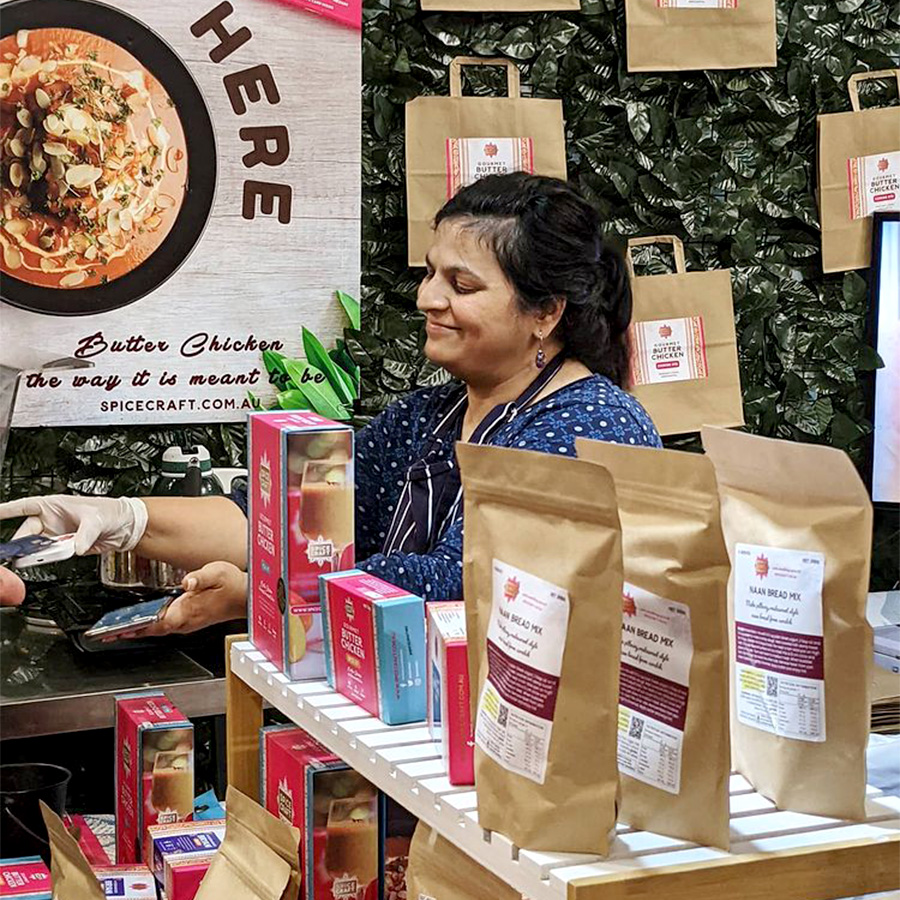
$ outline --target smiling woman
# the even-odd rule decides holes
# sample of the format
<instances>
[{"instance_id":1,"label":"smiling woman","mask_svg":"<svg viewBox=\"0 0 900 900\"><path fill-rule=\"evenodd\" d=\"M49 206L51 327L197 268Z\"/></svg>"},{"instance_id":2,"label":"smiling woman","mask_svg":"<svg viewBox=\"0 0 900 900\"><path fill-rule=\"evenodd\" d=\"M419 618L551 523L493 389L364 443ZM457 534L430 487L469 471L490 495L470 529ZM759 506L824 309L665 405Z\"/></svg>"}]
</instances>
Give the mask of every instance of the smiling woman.
<instances>
[{"instance_id":1,"label":"smiling woman","mask_svg":"<svg viewBox=\"0 0 900 900\"><path fill-rule=\"evenodd\" d=\"M577 437L656 447L661 440L642 406L625 392L631 300L624 260L603 239L599 214L569 184L553 179L516 173L485 178L459 192L438 214L427 269L419 291L418 306L426 318L425 354L455 377L449 384L419 391L388 408L356 437L356 548L359 567L432 601L462 597L462 496L455 450L457 440L573 456ZM77 498L48 497L0 505L0 519L28 513L31 530L96 528L98 521L106 523L92 542L105 547L113 541L148 556L198 566L216 556L240 567L246 567L246 520L226 498L152 498L146 503L92 498L92 514L78 513ZM233 500L245 508L246 498L235 494ZM224 598L221 603L233 614L234 606Z\"/></svg>"}]
</instances>

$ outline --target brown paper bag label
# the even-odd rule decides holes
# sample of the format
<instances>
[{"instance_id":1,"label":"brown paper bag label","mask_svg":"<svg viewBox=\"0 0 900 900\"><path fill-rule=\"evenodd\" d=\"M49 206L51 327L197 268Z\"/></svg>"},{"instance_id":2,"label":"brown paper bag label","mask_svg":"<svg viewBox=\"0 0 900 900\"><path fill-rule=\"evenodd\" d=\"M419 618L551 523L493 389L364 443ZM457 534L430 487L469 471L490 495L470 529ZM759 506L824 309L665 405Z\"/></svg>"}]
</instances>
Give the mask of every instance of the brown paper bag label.
<instances>
[{"instance_id":1,"label":"brown paper bag label","mask_svg":"<svg viewBox=\"0 0 900 900\"><path fill-rule=\"evenodd\" d=\"M777 735L798 740L820 742L826 739L822 592L824 580L825 557L822 553L737 543L734 554L735 694L737 718L743 724Z\"/></svg>"},{"instance_id":2,"label":"brown paper bag label","mask_svg":"<svg viewBox=\"0 0 900 900\"><path fill-rule=\"evenodd\" d=\"M848 162L848 187L850 198L850 219L870 217L876 212L889 211L900 211L900 151L850 158Z\"/></svg>"},{"instance_id":3,"label":"brown paper bag label","mask_svg":"<svg viewBox=\"0 0 900 900\"><path fill-rule=\"evenodd\" d=\"M691 633L690 608L685 604L667 600L626 582L623 588L623 623L618 730L618 760L619 770L642 782L673 794L680 794L682 758L693 648Z\"/></svg>"},{"instance_id":4,"label":"brown paper bag label","mask_svg":"<svg viewBox=\"0 0 900 900\"><path fill-rule=\"evenodd\" d=\"M60 817L41 801L40 805L43 818L47 829L51 852L51 874L54 900L105 900L104 892L76 840L67 830Z\"/></svg>"},{"instance_id":5,"label":"brown paper bag label","mask_svg":"<svg viewBox=\"0 0 900 900\"><path fill-rule=\"evenodd\" d=\"M738 5L738 0L656 0L657 7L662 8L707 9L736 9Z\"/></svg>"},{"instance_id":6,"label":"brown paper bag label","mask_svg":"<svg viewBox=\"0 0 900 900\"><path fill-rule=\"evenodd\" d=\"M452 198L461 188L469 185L488 175L499 175L519 171L534 174L534 157L533 140L529 137L507 137L503 138L448 138L447 143L447 199Z\"/></svg>"},{"instance_id":7,"label":"brown paper bag label","mask_svg":"<svg viewBox=\"0 0 900 900\"><path fill-rule=\"evenodd\" d=\"M563 588L516 567L493 559L493 600L487 635L488 670L479 701L475 729L475 744L498 764L539 784L544 783L569 621L570 607L568 592Z\"/></svg>"},{"instance_id":8,"label":"brown paper bag label","mask_svg":"<svg viewBox=\"0 0 900 900\"><path fill-rule=\"evenodd\" d=\"M633 386L708 378L708 365L702 316L687 317L634 322L631 327L632 347L631 380Z\"/></svg>"}]
</instances>

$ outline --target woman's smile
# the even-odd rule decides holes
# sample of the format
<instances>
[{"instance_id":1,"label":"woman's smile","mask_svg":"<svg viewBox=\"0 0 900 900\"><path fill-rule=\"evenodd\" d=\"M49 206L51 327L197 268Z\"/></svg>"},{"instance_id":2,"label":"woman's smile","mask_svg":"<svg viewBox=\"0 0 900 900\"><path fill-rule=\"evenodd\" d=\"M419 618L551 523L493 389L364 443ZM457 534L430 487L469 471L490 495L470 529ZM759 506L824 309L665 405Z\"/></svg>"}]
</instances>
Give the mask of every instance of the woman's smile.
<instances>
[{"instance_id":1,"label":"woman's smile","mask_svg":"<svg viewBox=\"0 0 900 900\"><path fill-rule=\"evenodd\" d=\"M438 323L429 318L427 319L425 328L426 332L429 336L439 336L459 331L461 329Z\"/></svg>"}]
</instances>

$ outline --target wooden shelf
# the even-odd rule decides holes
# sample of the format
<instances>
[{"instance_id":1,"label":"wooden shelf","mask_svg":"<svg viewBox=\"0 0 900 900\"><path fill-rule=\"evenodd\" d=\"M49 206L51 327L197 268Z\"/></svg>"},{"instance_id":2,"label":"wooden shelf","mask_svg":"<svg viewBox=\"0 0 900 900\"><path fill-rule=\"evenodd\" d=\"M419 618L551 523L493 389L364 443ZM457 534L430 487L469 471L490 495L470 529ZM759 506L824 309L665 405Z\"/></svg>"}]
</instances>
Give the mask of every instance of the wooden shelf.
<instances>
[{"instance_id":1,"label":"wooden shelf","mask_svg":"<svg viewBox=\"0 0 900 900\"><path fill-rule=\"evenodd\" d=\"M731 776L732 848L730 853L620 826L607 859L577 854L558 854L520 850L501 834L486 832L478 825L475 789L450 785L437 745L431 741L425 725L387 726L321 681L291 683L244 639L229 639L228 782L258 799L258 730L264 701L276 708L469 855L532 900L622 900L626 898L685 900L823 900L900 888L900 800L870 787L867 805L868 821L855 823L777 810L739 775Z\"/></svg>"}]
</instances>

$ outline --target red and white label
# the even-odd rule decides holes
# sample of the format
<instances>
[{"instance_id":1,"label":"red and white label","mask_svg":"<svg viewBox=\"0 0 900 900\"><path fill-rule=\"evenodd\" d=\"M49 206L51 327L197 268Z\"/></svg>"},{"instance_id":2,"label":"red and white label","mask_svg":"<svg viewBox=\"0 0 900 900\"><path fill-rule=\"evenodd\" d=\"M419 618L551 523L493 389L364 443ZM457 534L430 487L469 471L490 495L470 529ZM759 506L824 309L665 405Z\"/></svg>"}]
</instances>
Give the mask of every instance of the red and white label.
<instances>
[{"instance_id":1,"label":"red and white label","mask_svg":"<svg viewBox=\"0 0 900 900\"><path fill-rule=\"evenodd\" d=\"M737 543L734 556L735 670L735 692L738 718L743 724L791 739L822 742L826 740L822 593L826 557L820 553Z\"/></svg>"},{"instance_id":2,"label":"red and white label","mask_svg":"<svg viewBox=\"0 0 900 900\"><path fill-rule=\"evenodd\" d=\"M900 211L900 150L848 159L848 186L850 202L850 219L867 218L877 211Z\"/></svg>"},{"instance_id":3,"label":"red and white label","mask_svg":"<svg viewBox=\"0 0 900 900\"><path fill-rule=\"evenodd\" d=\"M474 743L501 766L540 784L545 780L549 748L567 634L570 606L567 590L494 558L492 608L487 637L488 671L478 704Z\"/></svg>"},{"instance_id":4,"label":"red and white label","mask_svg":"<svg viewBox=\"0 0 900 900\"><path fill-rule=\"evenodd\" d=\"M674 794L679 793L683 741L689 694L689 678L693 651L689 607L684 604L670 601L625 582L623 589L623 615L618 726L618 765L620 771L642 782Z\"/></svg>"},{"instance_id":5,"label":"red and white label","mask_svg":"<svg viewBox=\"0 0 900 900\"><path fill-rule=\"evenodd\" d=\"M534 174L533 142L531 138L507 138L448 138L446 144L447 197L450 198L463 187L467 186L486 176L521 171Z\"/></svg>"},{"instance_id":6,"label":"red and white label","mask_svg":"<svg viewBox=\"0 0 900 900\"><path fill-rule=\"evenodd\" d=\"M633 386L688 380L704 379L708 377L708 368L704 328L702 316L666 319L637 322L632 325L632 346L631 377Z\"/></svg>"}]
</instances>

